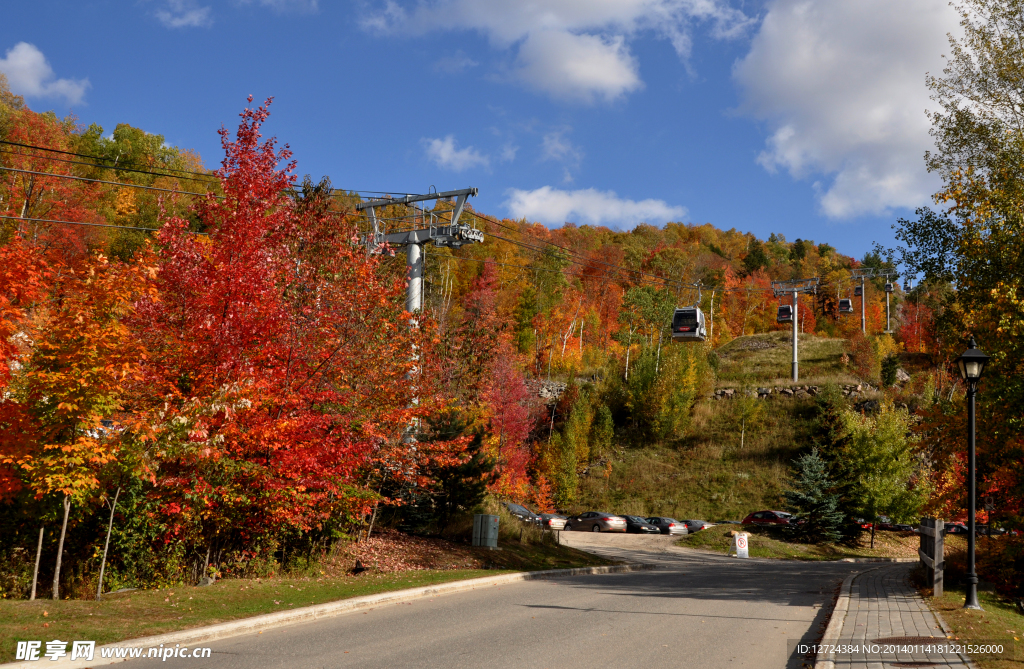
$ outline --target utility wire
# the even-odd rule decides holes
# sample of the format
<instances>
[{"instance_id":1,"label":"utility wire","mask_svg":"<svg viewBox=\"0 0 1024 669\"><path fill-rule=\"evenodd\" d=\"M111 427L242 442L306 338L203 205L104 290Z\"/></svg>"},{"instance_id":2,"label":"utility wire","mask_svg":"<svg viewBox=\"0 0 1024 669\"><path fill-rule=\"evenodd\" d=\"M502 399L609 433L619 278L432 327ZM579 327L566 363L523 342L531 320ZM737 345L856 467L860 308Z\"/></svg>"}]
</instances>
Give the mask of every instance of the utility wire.
<instances>
[{"instance_id":1,"label":"utility wire","mask_svg":"<svg viewBox=\"0 0 1024 669\"><path fill-rule=\"evenodd\" d=\"M677 286L688 286L696 288L698 284L689 284L657 275L650 274L639 270L635 270L608 263L582 255L556 243L529 235L529 237L539 242L552 246L572 255L583 258L589 263L595 263L618 269L633 274L658 280L670 285ZM523 235L524 233L519 229L502 223L492 217L470 210L471 214L483 220L488 221L504 229Z\"/></svg>"},{"instance_id":2,"label":"utility wire","mask_svg":"<svg viewBox=\"0 0 1024 669\"><path fill-rule=\"evenodd\" d=\"M465 256L453 255L447 256L438 256L438 261L449 259L453 259L461 261L468 261L486 264L491 264L520 269L529 272L541 272L561 274L565 274L571 276L578 276L582 278L582 274L577 274L567 270L555 270L528 266L502 262L487 258L482 259ZM607 278L612 276L613 272L608 272L602 275L593 278Z\"/></svg>"},{"instance_id":3,"label":"utility wire","mask_svg":"<svg viewBox=\"0 0 1024 669\"><path fill-rule=\"evenodd\" d=\"M109 181L71 175L43 172L0 166L0 170L36 175L47 177L61 178L132 188L163 192L178 194L200 196L204 196L212 194L208 192L193 192L147 186L135 184ZM216 198L224 200L225 196L217 195L212 195Z\"/></svg>"},{"instance_id":4,"label":"utility wire","mask_svg":"<svg viewBox=\"0 0 1024 669\"><path fill-rule=\"evenodd\" d=\"M136 230L150 232L158 232L163 228L149 228L103 224L83 222L46 219L32 218L25 218L14 216L4 215L0 215L0 219L4 219L31 222L48 223L95 227L114 228L128 230ZM197 232L187 231L190 234L207 234Z\"/></svg>"},{"instance_id":5,"label":"utility wire","mask_svg":"<svg viewBox=\"0 0 1024 669\"><path fill-rule=\"evenodd\" d=\"M166 167L155 168L168 171L194 175L203 178L182 177L133 168L66 160L43 156L38 156L10 151L3 152L34 158L39 158L95 167L102 169L108 169L152 175L187 179L191 180L220 182L220 178L212 174ZM88 154L79 153L5 140L0 140L0 144L6 144L36 150L63 154L103 161L110 161L114 159ZM395 191L352 190L332 187L331 192L345 194L355 193L360 194L364 193L382 195L392 194L397 195L417 195L410 193L403 193Z\"/></svg>"},{"instance_id":6,"label":"utility wire","mask_svg":"<svg viewBox=\"0 0 1024 669\"><path fill-rule=\"evenodd\" d=\"M65 161L103 169L144 174L212 183L219 183L219 179L212 175L201 178L160 173L128 167L121 167L114 165L107 165L84 163L76 161ZM112 160L106 158L42 147L30 145L4 140L0 140L0 144L10 144L36 150L90 158L97 160ZM187 174L199 175L203 173L182 170L176 170L172 168L156 168L171 171L178 171ZM53 159L46 156L35 156L23 154L15 154L27 157L48 160Z\"/></svg>"},{"instance_id":7,"label":"utility wire","mask_svg":"<svg viewBox=\"0 0 1024 669\"><path fill-rule=\"evenodd\" d=\"M565 260L571 264L586 267L596 263L616 270L599 276L607 277L619 272L633 273L661 281L670 286L696 288L697 284L690 284L635 270L590 258L586 256L569 250L557 244L528 235L529 238L558 248L567 251L571 256ZM729 288L703 285L700 288L722 292L769 292L771 288L745 287ZM540 247L492 233L488 233L488 237L493 237L520 247L535 251L545 250ZM467 211L473 215L484 220L494 223L503 229L519 231L492 218L472 211ZM378 221L391 222L404 222L415 219L416 215L396 217L378 217ZM566 273L557 270L545 270L531 267L527 269L542 271ZM578 274L567 273L571 276L583 276L582 273ZM449 257L464 259L464 257L453 255ZM471 259L480 262L486 262L482 260ZM429 211L426 215L433 215Z\"/></svg>"}]
</instances>

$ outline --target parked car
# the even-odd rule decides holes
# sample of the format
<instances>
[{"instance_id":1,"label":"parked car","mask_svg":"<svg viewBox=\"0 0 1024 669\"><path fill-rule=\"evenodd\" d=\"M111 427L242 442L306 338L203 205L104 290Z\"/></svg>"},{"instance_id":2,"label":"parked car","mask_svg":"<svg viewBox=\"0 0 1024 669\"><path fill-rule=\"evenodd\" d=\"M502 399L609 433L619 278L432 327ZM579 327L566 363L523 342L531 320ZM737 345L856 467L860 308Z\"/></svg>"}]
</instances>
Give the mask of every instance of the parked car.
<instances>
[{"instance_id":1,"label":"parked car","mask_svg":"<svg viewBox=\"0 0 1024 669\"><path fill-rule=\"evenodd\" d=\"M601 512L592 511L568 518L564 527L564 531L587 531L600 532L604 531L619 532L626 532L626 521L623 517L612 514Z\"/></svg>"},{"instance_id":2,"label":"parked car","mask_svg":"<svg viewBox=\"0 0 1024 669\"><path fill-rule=\"evenodd\" d=\"M688 533L692 534L704 529L715 526L714 524L703 520L684 520L683 523L687 526Z\"/></svg>"},{"instance_id":3,"label":"parked car","mask_svg":"<svg viewBox=\"0 0 1024 669\"><path fill-rule=\"evenodd\" d=\"M646 519L638 516L624 515L623 517L626 521L626 533L654 534L660 534L659 527L649 523Z\"/></svg>"},{"instance_id":4,"label":"parked car","mask_svg":"<svg viewBox=\"0 0 1024 669\"><path fill-rule=\"evenodd\" d=\"M536 514L524 506L509 502L504 504L510 513L521 521L531 524L540 524L540 517Z\"/></svg>"},{"instance_id":5,"label":"parked car","mask_svg":"<svg viewBox=\"0 0 1024 669\"><path fill-rule=\"evenodd\" d=\"M667 517L650 517L646 519L651 524L657 527L662 534L677 535L685 535L689 533L686 525L680 521Z\"/></svg>"},{"instance_id":6,"label":"parked car","mask_svg":"<svg viewBox=\"0 0 1024 669\"><path fill-rule=\"evenodd\" d=\"M556 514L541 513L539 515L541 527L553 530L563 530L565 526L567 517L562 515Z\"/></svg>"},{"instance_id":7,"label":"parked car","mask_svg":"<svg viewBox=\"0 0 1024 669\"><path fill-rule=\"evenodd\" d=\"M753 513L744 518L741 524L746 525L778 525L789 524L793 517L790 513L779 511L771 511L767 510Z\"/></svg>"},{"instance_id":8,"label":"parked car","mask_svg":"<svg viewBox=\"0 0 1024 669\"><path fill-rule=\"evenodd\" d=\"M958 521L954 521L952 522L948 522L944 524L944 530L945 534L967 534L968 530L965 523Z\"/></svg>"},{"instance_id":9,"label":"parked car","mask_svg":"<svg viewBox=\"0 0 1024 669\"><path fill-rule=\"evenodd\" d=\"M999 536L1007 533L1006 529L998 527L992 527L986 523L976 523L976 534L984 536Z\"/></svg>"}]
</instances>

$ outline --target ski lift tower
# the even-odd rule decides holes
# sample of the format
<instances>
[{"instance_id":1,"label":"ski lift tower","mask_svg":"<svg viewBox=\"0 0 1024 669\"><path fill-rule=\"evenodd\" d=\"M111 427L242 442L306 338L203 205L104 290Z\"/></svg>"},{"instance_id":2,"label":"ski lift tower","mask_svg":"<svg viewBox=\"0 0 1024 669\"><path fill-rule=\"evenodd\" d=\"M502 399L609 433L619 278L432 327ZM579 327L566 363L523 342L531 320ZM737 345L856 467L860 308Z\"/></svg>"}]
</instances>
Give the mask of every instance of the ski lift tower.
<instances>
[{"instance_id":1,"label":"ski lift tower","mask_svg":"<svg viewBox=\"0 0 1024 669\"><path fill-rule=\"evenodd\" d=\"M362 242L366 245L368 253L379 253L385 244L406 247L408 276L406 310L411 314L410 327L418 329L418 314L422 307L423 245L431 241L437 246L460 247L464 244L484 242L483 232L469 225L460 224L459 220L467 198L478 194L477 187L458 190L392 198L388 197L370 200L356 204L356 211L365 211L372 224L372 231L362 237ZM388 233L378 212L380 208L395 205L410 205L420 201L441 200L456 201L448 222L439 219L436 213L420 210L409 219L412 228ZM417 387L414 380L419 372L418 363L419 355L414 346L412 356L413 366L406 378L413 383L413 406L418 405ZM418 419L405 432L403 442L412 446L416 442L415 433L418 428ZM416 227L418 215L421 227Z\"/></svg>"},{"instance_id":2,"label":"ski lift tower","mask_svg":"<svg viewBox=\"0 0 1024 669\"><path fill-rule=\"evenodd\" d=\"M817 276L813 278L772 282L773 295L778 297L792 293L792 377L793 382L799 382L798 361L798 294L803 293L809 293L816 294L820 280Z\"/></svg>"},{"instance_id":3,"label":"ski lift tower","mask_svg":"<svg viewBox=\"0 0 1024 669\"><path fill-rule=\"evenodd\" d=\"M464 244L484 242L483 232L469 225L459 223L467 197L478 195L477 187L458 190L392 198L379 198L356 204L356 211L365 211L372 224L372 232L363 236L363 242L367 247L369 253L378 253L384 244L406 247L409 278L407 287L406 310L413 315L413 323L415 327L415 317L422 307L423 245L431 241L436 246L460 247ZM429 217L429 226L387 233L378 214L379 208L395 205L407 205L419 202L444 199L449 200L455 199L455 206L448 221L439 220L434 212L424 212L423 218Z\"/></svg>"},{"instance_id":4,"label":"ski lift tower","mask_svg":"<svg viewBox=\"0 0 1024 669\"><path fill-rule=\"evenodd\" d=\"M861 317L862 333L866 334L866 313L865 309L866 299L866 287L865 280L875 278L885 278L887 283L885 287L886 297L886 333L891 333L890 318L890 304L889 295L893 290L891 280L898 277L898 273L894 271L886 271L875 268L859 268L851 270L851 279L860 279Z\"/></svg>"}]
</instances>

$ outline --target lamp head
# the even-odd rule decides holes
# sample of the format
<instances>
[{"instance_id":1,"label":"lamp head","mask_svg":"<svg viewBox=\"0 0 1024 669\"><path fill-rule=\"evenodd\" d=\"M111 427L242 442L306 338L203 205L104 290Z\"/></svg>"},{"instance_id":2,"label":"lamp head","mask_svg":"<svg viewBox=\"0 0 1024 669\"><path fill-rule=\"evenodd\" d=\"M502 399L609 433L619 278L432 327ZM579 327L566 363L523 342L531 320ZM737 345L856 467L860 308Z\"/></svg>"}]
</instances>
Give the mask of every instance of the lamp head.
<instances>
[{"instance_id":1,"label":"lamp head","mask_svg":"<svg viewBox=\"0 0 1024 669\"><path fill-rule=\"evenodd\" d=\"M957 364L962 378L970 387L975 388L981 377L989 357L978 349L973 336L972 336L968 345L968 349L956 359Z\"/></svg>"}]
</instances>

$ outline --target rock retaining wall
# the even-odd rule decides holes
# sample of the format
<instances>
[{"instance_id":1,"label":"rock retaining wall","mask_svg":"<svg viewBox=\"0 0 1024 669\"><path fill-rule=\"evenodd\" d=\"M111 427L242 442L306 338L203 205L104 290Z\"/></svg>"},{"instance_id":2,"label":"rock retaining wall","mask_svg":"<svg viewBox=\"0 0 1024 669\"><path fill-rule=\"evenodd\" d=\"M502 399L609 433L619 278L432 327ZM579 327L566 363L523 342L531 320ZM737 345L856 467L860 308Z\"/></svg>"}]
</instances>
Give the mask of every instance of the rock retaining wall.
<instances>
[{"instance_id":1,"label":"rock retaining wall","mask_svg":"<svg viewBox=\"0 0 1024 669\"><path fill-rule=\"evenodd\" d=\"M760 387L745 393L751 397L756 397L760 399L766 399L774 397L787 398L806 398L818 395L821 391L821 386L803 385L791 386ZM876 392L875 388L867 384L849 384L840 386L843 396L853 399L860 397L867 392ZM717 400L730 399L742 396L744 391L732 388L716 389L711 399Z\"/></svg>"}]
</instances>

